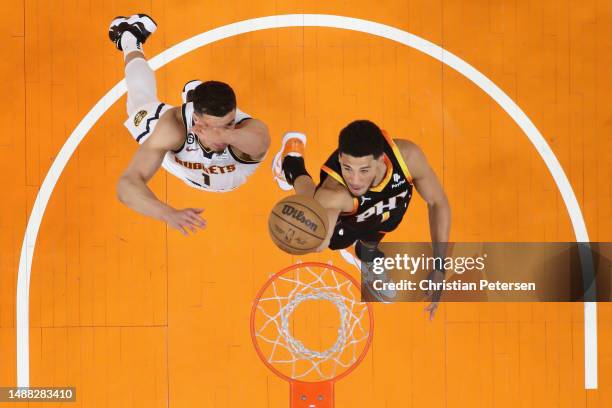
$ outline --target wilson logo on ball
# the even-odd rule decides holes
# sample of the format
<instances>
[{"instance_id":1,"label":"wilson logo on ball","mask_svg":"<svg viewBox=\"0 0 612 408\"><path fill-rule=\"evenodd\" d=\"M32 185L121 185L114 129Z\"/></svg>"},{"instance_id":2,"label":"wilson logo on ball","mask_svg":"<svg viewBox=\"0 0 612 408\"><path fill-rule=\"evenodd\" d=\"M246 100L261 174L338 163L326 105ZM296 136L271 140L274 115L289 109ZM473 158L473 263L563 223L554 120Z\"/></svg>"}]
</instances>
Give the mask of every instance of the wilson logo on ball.
<instances>
[{"instance_id":1,"label":"wilson logo on ball","mask_svg":"<svg viewBox=\"0 0 612 408\"><path fill-rule=\"evenodd\" d=\"M284 204L281 214L290 216L306 226L309 229L314 232L317 230L317 224L313 220L306 218L303 211L299 210L288 204Z\"/></svg>"}]
</instances>

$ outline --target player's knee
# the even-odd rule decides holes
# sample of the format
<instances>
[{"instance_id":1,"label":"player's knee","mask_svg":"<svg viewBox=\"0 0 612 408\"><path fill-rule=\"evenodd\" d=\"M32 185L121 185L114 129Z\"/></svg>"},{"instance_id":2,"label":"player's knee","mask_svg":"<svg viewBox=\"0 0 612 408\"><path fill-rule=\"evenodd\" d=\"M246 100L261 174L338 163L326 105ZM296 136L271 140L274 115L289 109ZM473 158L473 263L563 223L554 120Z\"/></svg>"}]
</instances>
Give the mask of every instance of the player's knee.
<instances>
[{"instance_id":1,"label":"player's knee","mask_svg":"<svg viewBox=\"0 0 612 408\"><path fill-rule=\"evenodd\" d=\"M383 252L379 249L377 245L373 246L368 245L364 244L360 241L357 241L355 248L355 252L358 258L363 262L373 262L374 259L379 258L385 256Z\"/></svg>"}]
</instances>

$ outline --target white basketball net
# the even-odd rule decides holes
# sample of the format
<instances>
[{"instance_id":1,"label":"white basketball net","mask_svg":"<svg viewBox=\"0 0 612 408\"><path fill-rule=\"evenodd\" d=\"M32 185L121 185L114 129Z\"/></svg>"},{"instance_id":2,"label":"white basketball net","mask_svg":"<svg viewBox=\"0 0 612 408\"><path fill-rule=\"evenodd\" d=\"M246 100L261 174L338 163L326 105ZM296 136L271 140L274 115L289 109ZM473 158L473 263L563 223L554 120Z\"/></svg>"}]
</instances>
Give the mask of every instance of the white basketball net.
<instances>
[{"instance_id":1,"label":"white basketball net","mask_svg":"<svg viewBox=\"0 0 612 408\"><path fill-rule=\"evenodd\" d=\"M320 381L332 379L353 365L366 347L370 329L369 313L367 304L360 302L360 290L348 278L332 269L306 264L277 277L262 295L257 306L255 335L260 349L269 363L284 374L294 379L305 381ZM315 350L307 348L300 340L295 338L292 333L292 316L297 307L305 301L320 301L331 302L339 312L339 325L336 339L332 346L324 350Z\"/></svg>"}]
</instances>

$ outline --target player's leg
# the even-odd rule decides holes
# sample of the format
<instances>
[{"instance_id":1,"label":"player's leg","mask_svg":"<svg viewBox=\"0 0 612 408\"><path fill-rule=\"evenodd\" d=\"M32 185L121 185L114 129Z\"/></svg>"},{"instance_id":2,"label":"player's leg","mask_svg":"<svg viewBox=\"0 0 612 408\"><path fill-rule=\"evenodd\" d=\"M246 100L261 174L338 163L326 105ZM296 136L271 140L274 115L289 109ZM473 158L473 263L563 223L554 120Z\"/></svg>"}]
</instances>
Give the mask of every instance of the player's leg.
<instances>
[{"instance_id":1,"label":"player's leg","mask_svg":"<svg viewBox=\"0 0 612 408\"><path fill-rule=\"evenodd\" d=\"M360 259L362 276L369 293L378 301L387 302L395 298L397 294L395 290L386 288L381 290L374 290L373 281L378 280L387 283L392 281L386 270L377 274L373 273L373 266L376 258L384 258L385 254L379 249L379 244L386 234L382 232L374 232L363 236L357 241L355 248L355 254Z\"/></svg>"},{"instance_id":2,"label":"player's leg","mask_svg":"<svg viewBox=\"0 0 612 408\"><path fill-rule=\"evenodd\" d=\"M354 266L361 273L363 286L366 290L362 292L364 294L366 301L374 300L382 302L388 302L396 297L396 291L388 289L380 290L375 290L372 283L377 280L390 283L390 279L386 272L379 274L373 273L373 267L374 259L386 256L379 248L379 244L385 234L382 232L369 232L365 233L357 231L342 229L337 227L330 243L330 249L339 249L341 255L346 262Z\"/></svg>"},{"instance_id":3,"label":"player's leg","mask_svg":"<svg viewBox=\"0 0 612 408\"><path fill-rule=\"evenodd\" d=\"M384 253L380 250L378 246L385 234L381 232L362 233L362 232L346 229L339 223L334 231L329 247L333 250L340 250L343 257L347 262L361 269L361 265L371 264L375 258L384 257Z\"/></svg>"},{"instance_id":4,"label":"player's leg","mask_svg":"<svg viewBox=\"0 0 612 408\"><path fill-rule=\"evenodd\" d=\"M296 194L313 197L315 192L316 186L305 167L304 154L304 150L306 142L306 135L296 132L287 132L283 138L281 148L275 156L272 164L273 174L280 188L285 191L294 190Z\"/></svg>"},{"instance_id":5,"label":"player's leg","mask_svg":"<svg viewBox=\"0 0 612 408\"><path fill-rule=\"evenodd\" d=\"M155 75L145 58L142 48L148 37L156 30L157 26L152 18L144 14L137 14L127 17L119 16L112 21L109 28L109 37L116 47L124 53L125 78L128 91L127 110L129 117L133 114L142 106L158 101Z\"/></svg>"},{"instance_id":6,"label":"player's leg","mask_svg":"<svg viewBox=\"0 0 612 408\"><path fill-rule=\"evenodd\" d=\"M358 258L362 261L368 263L373 262L374 258L385 257L384 253L377 247L385 234L383 233L376 233L362 240L363 239L358 240L355 246L355 253Z\"/></svg>"}]
</instances>

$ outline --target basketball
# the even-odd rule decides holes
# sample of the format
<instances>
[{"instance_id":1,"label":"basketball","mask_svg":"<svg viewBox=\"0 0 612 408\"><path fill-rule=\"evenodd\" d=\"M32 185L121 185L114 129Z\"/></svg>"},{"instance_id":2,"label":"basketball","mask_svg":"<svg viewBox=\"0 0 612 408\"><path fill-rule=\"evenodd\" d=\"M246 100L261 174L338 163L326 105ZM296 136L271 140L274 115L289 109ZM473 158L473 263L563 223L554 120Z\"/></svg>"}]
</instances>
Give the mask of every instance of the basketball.
<instances>
[{"instance_id":1,"label":"basketball","mask_svg":"<svg viewBox=\"0 0 612 408\"><path fill-rule=\"evenodd\" d=\"M326 211L314 198L300 195L294 195L282 199L273 208L268 220L269 233L274 243L282 250L291 254L303 254L311 252L318 248L325 239L328 228L328 220Z\"/></svg>"}]
</instances>

